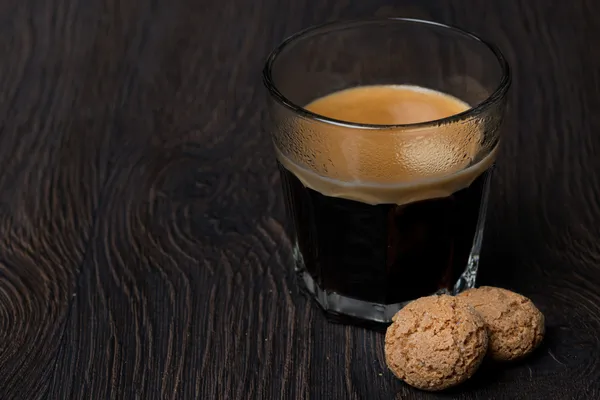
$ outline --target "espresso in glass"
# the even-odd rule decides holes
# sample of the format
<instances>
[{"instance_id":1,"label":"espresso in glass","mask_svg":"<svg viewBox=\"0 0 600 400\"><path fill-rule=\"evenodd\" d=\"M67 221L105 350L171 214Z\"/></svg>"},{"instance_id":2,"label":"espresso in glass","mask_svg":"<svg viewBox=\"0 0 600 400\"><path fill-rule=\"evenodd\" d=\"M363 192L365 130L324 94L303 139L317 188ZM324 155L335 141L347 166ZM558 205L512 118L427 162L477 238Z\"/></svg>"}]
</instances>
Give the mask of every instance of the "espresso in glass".
<instances>
[{"instance_id":1,"label":"espresso in glass","mask_svg":"<svg viewBox=\"0 0 600 400\"><path fill-rule=\"evenodd\" d=\"M504 105L504 91L496 101L486 105L485 100L472 104L476 98L464 87L465 81L445 85L434 79L402 79L405 83L379 83L390 79L351 79L338 90L316 88L317 96L288 82L282 82L281 87L296 88L289 93L307 92L295 99L299 104L294 103L276 88L272 71L265 70L265 82L273 92L271 129L282 182L296 269L300 280L308 291L329 314L345 315L369 321L386 322L406 303L421 296L444 292L455 293L474 284L477 271L491 171L499 142L497 132ZM408 19L408 24L427 23ZM434 24L435 29L453 29ZM392 24L403 23L395 19Z\"/></svg>"}]
</instances>

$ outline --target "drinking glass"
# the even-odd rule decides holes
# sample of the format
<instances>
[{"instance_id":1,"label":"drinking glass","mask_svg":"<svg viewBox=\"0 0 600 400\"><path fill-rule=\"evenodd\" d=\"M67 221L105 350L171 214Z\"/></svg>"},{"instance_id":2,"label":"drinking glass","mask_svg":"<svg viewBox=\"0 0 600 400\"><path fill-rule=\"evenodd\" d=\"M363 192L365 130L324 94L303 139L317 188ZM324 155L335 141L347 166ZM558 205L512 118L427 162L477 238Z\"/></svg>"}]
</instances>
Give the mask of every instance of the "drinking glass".
<instances>
[{"instance_id":1,"label":"drinking glass","mask_svg":"<svg viewBox=\"0 0 600 400\"><path fill-rule=\"evenodd\" d=\"M305 30L288 38L271 53L264 68L263 79L269 94L269 117L265 127L272 138L282 181L296 272L300 282L329 316L348 316L361 320L387 323L404 304L419 297L436 293L456 293L474 286L478 270L491 173L500 139L500 131L510 80L509 66L500 51L493 45L468 32L447 25L416 19L390 18L330 23ZM313 101L334 92L366 85L409 85L433 90L456 97L470 105L466 111L439 120L397 125L378 125L344 121L313 113L304 107ZM465 139L474 151L458 169L432 176L415 176L413 180L387 173L402 166L407 154L417 149L420 164L427 164L429 155L439 151L439 141L450 151L464 151ZM347 155L341 166L339 159L327 155L333 151ZM453 137L463 137L461 144L452 142Z\"/></svg>"}]
</instances>

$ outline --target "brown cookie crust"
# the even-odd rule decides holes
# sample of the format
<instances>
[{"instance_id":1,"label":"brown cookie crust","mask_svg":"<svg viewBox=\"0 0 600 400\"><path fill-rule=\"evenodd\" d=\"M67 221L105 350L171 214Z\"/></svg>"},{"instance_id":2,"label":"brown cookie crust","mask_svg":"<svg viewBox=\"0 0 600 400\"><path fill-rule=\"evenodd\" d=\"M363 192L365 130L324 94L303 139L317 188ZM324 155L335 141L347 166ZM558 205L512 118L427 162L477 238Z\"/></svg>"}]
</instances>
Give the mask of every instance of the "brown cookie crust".
<instances>
[{"instance_id":1,"label":"brown cookie crust","mask_svg":"<svg viewBox=\"0 0 600 400\"><path fill-rule=\"evenodd\" d=\"M425 390L442 390L458 384L471 377L480 365L487 351L488 337L483 320L469 304L456 297L442 295L424 297L411 302L396 314L386 332L385 345L386 362L391 371L398 377L410 385Z\"/></svg>"},{"instance_id":2,"label":"brown cookie crust","mask_svg":"<svg viewBox=\"0 0 600 400\"><path fill-rule=\"evenodd\" d=\"M545 334L544 316L529 299L519 294L500 288L484 286L476 289L470 289L456 296L470 303L485 321L490 339L488 353L491 358L500 361L507 361L521 358L532 352L541 342Z\"/></svg>"}]
</instances>

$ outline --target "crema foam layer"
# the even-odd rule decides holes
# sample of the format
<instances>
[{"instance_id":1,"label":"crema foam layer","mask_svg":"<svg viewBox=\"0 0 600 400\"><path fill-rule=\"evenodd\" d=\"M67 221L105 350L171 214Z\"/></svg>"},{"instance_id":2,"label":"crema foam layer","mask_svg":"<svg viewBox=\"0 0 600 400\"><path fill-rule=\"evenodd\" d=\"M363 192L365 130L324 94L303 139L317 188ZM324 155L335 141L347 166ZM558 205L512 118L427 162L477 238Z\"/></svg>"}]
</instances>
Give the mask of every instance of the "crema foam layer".
<instances>
[{"instance_id":1,"label":"crema foam layer","mask_svg":"<svg viewBox=\"0 0 600 400\"><path fill-rule=\"evenodd\" d=\"M305 157L306 162L295 162L294 155L288 155L276 146L277 156L281 164L295 175L306 186L327 196L344 198L370 204L404 204L416 201L448 196L457 191L467 187L480 175L494 163L496 152L495 147L481 160L474 164L474 160L482 150L483 134L480 123L467 119L451 123L433 124L418 128L404 127L380 129L350 127L344 125L320 123L310 128L301 127L302 134L297 135L298 147L310 157ZM341 121L377 125L399 125L439 120L465 111L470 108L468 104L450 95L416 86L402 85L382 85L378 86L363 86L336 92L311 102L305 108L314 113Z\"/></svg>"}]
</instances>

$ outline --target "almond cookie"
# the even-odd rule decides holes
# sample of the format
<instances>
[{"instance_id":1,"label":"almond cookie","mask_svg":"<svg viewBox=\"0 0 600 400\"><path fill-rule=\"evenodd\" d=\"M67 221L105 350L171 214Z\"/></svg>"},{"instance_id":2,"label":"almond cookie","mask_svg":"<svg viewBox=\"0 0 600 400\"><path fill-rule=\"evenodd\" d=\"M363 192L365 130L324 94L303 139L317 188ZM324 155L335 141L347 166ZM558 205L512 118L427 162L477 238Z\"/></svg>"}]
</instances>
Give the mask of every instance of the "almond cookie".
<instances>
[{"instance_id":1,"label":"almond cookie","mask_svg":"<svg viewBox=\"0 0 600 400\"><path fill-rule=\"evenodd\" d=\"M468 303L458 298L446 295L422 297L408 304L393 317L393 322L387 329L385 340L385 353L387 366L396 376L410 385L420 389L433 391L445 389L458 384L470 378L478 368L486 353L488 344L488 337L483 320Z\"/></svg>"},{"instance_id":2,"label":"almond cookie","mask_svg":"<svg viewBox=\"0 0 600 400\"><path fill-rule=\"evenodd\" d=\"M520 358L530 353L541 343L545 331L544 316L528 298L505 289L484 286L476 289L470 289L456 296L471 304L485 321L490 340L488 353L491 358L500 361L506 361Z\"/></svg>"}]
</instances>

